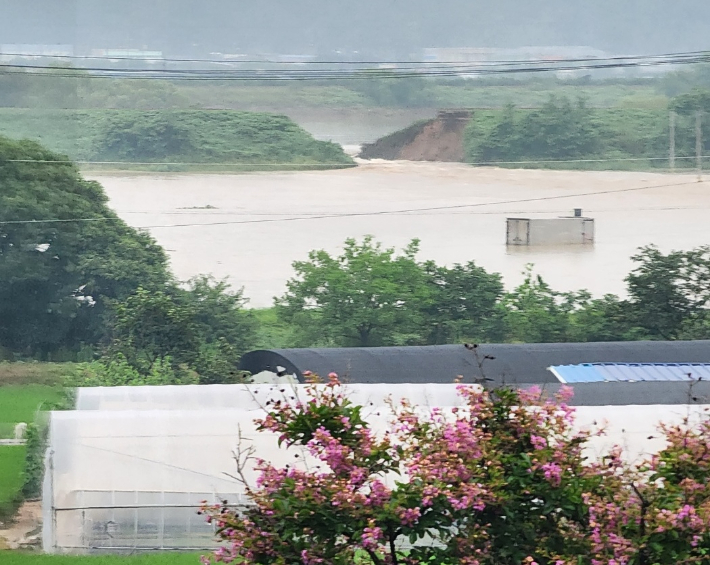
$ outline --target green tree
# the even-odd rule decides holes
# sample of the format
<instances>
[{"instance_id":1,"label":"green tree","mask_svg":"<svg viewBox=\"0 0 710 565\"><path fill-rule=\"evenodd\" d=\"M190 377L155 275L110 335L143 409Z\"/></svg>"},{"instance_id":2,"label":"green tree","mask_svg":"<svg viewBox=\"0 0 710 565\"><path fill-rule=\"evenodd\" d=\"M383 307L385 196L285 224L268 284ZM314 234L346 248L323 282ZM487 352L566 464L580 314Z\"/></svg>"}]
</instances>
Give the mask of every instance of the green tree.
<instances>
[{"instance_id":1,"label":"green tree","mask_svg":"<svg viewBox=\"0 0 710 565\"><path fill-rule=\"evenodd\" d=\"M144 374L148 374L156 363L164 364L168 358L177 366L193 361L200 346L198 331L195 322L195 309L190 305L184 304L176 297L162 291L153 292L140 288L124 301L115 305L115 315L112 326L113 338L110 353L122 355L132 367Z\"/></svg>"},{"instance_id":2,"label":"green tree","mask_svg":"<svg viewBox=\"0 0 710 565\"><path fill-rule=\"evenodd\" d=\"M80 105L83 94L90 85L90 75L85 71L62 65L44 62L52 67L41 72L16 69L11 73L5 74L0 77L0 107L40 108L44 110L51 108L71 109L76 108Z\"/></svg>"},{"instance_id":3,"label":"green tree","mask_svg":"<svg viewBox=\"0 0 710 565\"><path fill-rule=\"evenodd\" d=\"M595 299L586 289L575 292L562 292L556 291L538 275L533 272L531 264L526 269L524 282L511 292L506 294L499 306L503 322L504 340L510 342L537 343L560 342L626 341L649 338L647 332L637 324L631 312L633 306L626 300L621 300L618 296L611 294Z\"/></svg>"},{"instance_id":4,"label":"green tree","mask_svg":"<svg viewBox=\"0 0 710 565\"><path fill-rule=\"evenodd\" d=\"M587 158L596 156L600 150L599 129L594 123L592 116L583 99L579 99L575 105L565 97L558 99L552 96L541 108L519 116L512 106L508 106L494 126L475 148L472 156L475 161L486 162L514 160L531 160L548 159L557 160Z\"/></svg>"},{"instance_id":5,"label":"green tree","mask_svg":"<svg viewBox=\"0 0 710 565\"><path fill-rule=\"evenodd\" d=\"M404 107L431 107L436 105L436 94L435 85L433 81L422 78L413 77L409 78L379 78L383 73L379 71L365 71L358 80L350 81L342 85L366 96L375 104L379 106ZM363 78L367 76L373 78Z\"/></svg>"},{"instance_id":6,"label":"green tree","mask_svg":"<svg viewBox=\"0 0 710 565\"><path fill-rule=\"evenodd\" d=\"M296 277L287 282L287 293L276 301L283 319L298 326L305 341L337 346L370 346L403 344L421 341L421 332L424 319L422 311L430 302L432 293L425 272L417 262L418 240L413 240L398 256L393 248L384 248L367 235L361 242L351 239L346 240L342 256L334 257L323 250L310 252L308 261L294 262Z\"/></svg>"},{"instance_id":7,"label":"green tree","mask_svg":"<svg viewBox=\"0 0 710 565\"><path fill-rule=\"evenodd\" d=\"M30 141L13 141L0 137L0 295L0 345L23 355L49 356L61 349L76 350L82 343L97 344L104 334L103 318L107 300L123 300L140 286L149 289L161 289L171 280L165 253L148 234L131 229L108 208L106 195L99 184L82 178L77 168L64 156L53 153Z\"/></svg>"},{"instance_id":8,"label":"green tree","mask_svg":"<svg viewBox=\"0 0 710 565\"><path fill-rule=\"evenodd\" d=\"M696 114L701 113L702 143L703 154L710 149L710 140L708 136L710 129L707 118L710 108L710 88L695 88L689 92L678 96L670 101L669 108L677 113L676 128L676 156L681 157L691 157L687 159L680 159L678 165L695 166L694 158L696 150ZM667 143L667 136L662 136L659 146L664 147Z\"/></svg>"},{"instance_id":9,"label":"green tree","mask_svg":"<svg viewBox=\"0 0 710 565\"><path fill-rule=\"evenodd\" d=\"M258 340L258 321L252 312L245 309L246 300L241 290L232 291L229 284L225 281L216 280L208 276L198 276L189 281L187 289L181 293L181 300L193 310L195 327L200 340L199 353L194 362L193 367L198 374L202 383L214 383L240 380L241 376L236 370L239 359L243 353L255 347Z\"/></svg>"},{"instance_id":10,"label":"green tree","mask_svg":"<svg viewBox=\"0 0 710 565\"><path fill-rule=\"evenodd\" d=\"M527 158L556 159L571 159L595 156L598 150L598 135L591 119L591 114L585 104L584 99L579 99L575 105L566 97L559 99L551 97L540 110L529 114L520 122L521 157Z\"/></svg>"},{"instance_id":11,"label":"green tree","mask_svg":"<svg viewBox=\"0 0 710 565\"><path fill-rule=\"evenodd\" d=\"M697 112L702 112L706 113L710 112L710 89L704 88L693 88L690 92L677 96L670 101L669 106L670 109L681 115L693 116Z\"/></svg>"},{"instance_id":12,"label":"green tree","mask_svg":"<svg viewBox=\"0 0 710 565\"><path fill-rule=\"evenodd\" d=\"M619 299L616 295L608 294L601 298L594 299L587 291L581 291L576 294L575 308L571 311L567 333L567 341L579 342L628 341L644 339L648 337L644 330L636 326L629 313L630 309L628 301Z\"/></svg>"},{"instance_id":13,"label":"green tree","mask_svg":"<svg viewBox=\"0 0 710 565\"><path fill-rule=\"evenodd\" d=\"M669 73L659 80L658 89L667 96L676 96L691 92L696 89L705 89L710 88L710 65L706 64L700 64L674 72Z\"/></svg>"},{"instance_id":14,"label":"green tree","mask_svg":"<svg viewBox=\"0 0 710 565\"><path fill-rule=\"evenodd\" d=\"M501 303L504 321L508 336L507 341L529 343L560 342L567 341L570 313L574 308L577 297L572 294L561 293L553 290L541 277L533 272L532 265L528 265L525 272L525 280L511 292L506 294Z\"/></svg>"},{"instance_id":15,"label":"green tree","mask_svg":"<svg viewBox=\"0 0 710 565\"><path fill-rule=\"evenodd\" d=\"M160 161L177 157L194 155L199 142L191 128L176 113L146 112L144 113L122 113L112 117L105 125L96 150L97 158L114 159L125 161Z\"/></svg>"},{"instance_id":16,"label":"green tree","mask_svg":"<svg viewBox=\"0 0 710 565\"><path fill-rule=\"evenodd\" d=\"M498 337L501 322L497 305L504 292L501 276L497 273L489 273L472 261L464 265L457 264L452 267L439 266L432 262L425 263L424 268L428 276L428 282L432 288L430 301L425 310L426 319L423 329L427 338L427 344L442 344L469 341L478 341Z\"/></svg>"},{"instance_id":17,"label":"green tree","mask_svg":"<svg viewBox=\"0 0 710 565\"><path fill-rule=\"evenodd\" d=\"M474 161L488 162L514 160L519 158L520 152L519 128L514 105L508 104L505 108L498 121L475 150L473 158Z\"/></svg>"},{"instance_id":18,"label":"green tree","mask_svg":"<svg viewBox=\"0 0 710 565\"><path fill-rule=\"evenodd\" d=\"M122 302L115 304L111 324L112 340L107 361L121 367L123 361L139 375L148 376L156 372L155 367L169 368L178 380L184 380L185 374L197 374L200 383L220 383L240 380L240 376L236 369L240 355L255 345L257 332L255 317L243 309L245 302L240 292L230 292L228 283L201 276L189 281L187 289L172 287L164 291L148 291L142 288Z\"/></svg>"},{"instance_id":19,"label":"green tree","mask_svg":"<svg viewBox=\"0 0 710 565\"><path fill-rule=\"evenodd\" d=\"M638 265L626 278L630 298L629 305L634 322L652 337L658 339L676 339L680 337L688 337L688 331L697 331L706 326L708 304L710 304L710 246L705 246L689 251L672 251L665 255L655 246L642 247L631 259Z\"/></svg>"}]
</instances>

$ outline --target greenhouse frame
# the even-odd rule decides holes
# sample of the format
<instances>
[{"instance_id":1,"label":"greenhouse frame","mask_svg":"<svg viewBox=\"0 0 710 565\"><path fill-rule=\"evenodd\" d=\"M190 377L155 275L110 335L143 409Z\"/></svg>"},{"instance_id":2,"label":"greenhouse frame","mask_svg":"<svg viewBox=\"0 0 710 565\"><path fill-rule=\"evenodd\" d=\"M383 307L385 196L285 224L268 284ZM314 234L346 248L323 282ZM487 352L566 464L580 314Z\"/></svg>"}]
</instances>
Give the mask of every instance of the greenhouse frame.
<instances>
[{"instance_id":1,"label":"greenhouse frame","mask_svg":"<svg viewBox=\"0 0 710 565\"><path fill-rule=\"evenodd\" d=\"M280 467L288 464L303 468L314 463L301 449L279 448L274 433L257 432L254 419L263 416L268 399L281 399L288 402L307 399L306 384L238 384L234 385L92 388L78 389L75 410L51 413L43 493L43 548L51 553L129 552L159 550L205 550L216 546L214 528L196 513L201 501L217 502L226 501L235 506L248 504L242 483L236 477L235 452L253 447L255 456ZM594 439L589 448L592 456L597 456L614 444L626 445L630 457L638 458L661 447L658 439L651 439L658 421L674 422L703 409L704 399L688 405L688 382L579 382L574 384L579 428L608 420L608 435ZM462 404L454 384L385 384L348 384L345 389L353 401L365 407L363 414L377 433L385 430L392 415L388 402L406 398L425 413L434 406L446 410ZM709 383L695 382L696 394L706 400L710 395ZM258 475L251 467L245 471L245 479L253 485ZM561 385L557 382L543 385L551 393Z\"/></svg>"}]
</instances>

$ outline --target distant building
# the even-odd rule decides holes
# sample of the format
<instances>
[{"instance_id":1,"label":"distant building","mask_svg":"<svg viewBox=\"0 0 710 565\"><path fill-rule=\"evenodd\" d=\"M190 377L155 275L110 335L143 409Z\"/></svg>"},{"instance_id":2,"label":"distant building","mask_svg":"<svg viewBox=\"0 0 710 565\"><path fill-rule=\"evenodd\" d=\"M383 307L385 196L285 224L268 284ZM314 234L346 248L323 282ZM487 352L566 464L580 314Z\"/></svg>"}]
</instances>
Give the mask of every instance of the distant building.
<instances>
[{"instance_id":1,"label":"distant building","mask_svg":"<svg viewBox=\"0 0 710 565\"><path fill-rule=\"evenodd\" d=\"M133 49L95 49L91 51L91 57L100 57L110 59L126 59L163 61L164 56L162 51L153 51Z\"/></svg>"},{"instance_id":2,"label":"distant building","mask_svg":"<svg viewBox=\"0 0 710 565\"><path fill-rule=\"evenodd\" d=\"M4 61L8 61L21 58L30 59L36 59L44 57L62 57L71 58L74 54L74 46L67 44L0 44L0 60Z\"/></svg>"},{"instance_id":3,"label":"distant building","mask_svg":"<svg viewBox=\"0 0 710 565\"><path fill-rule=\"evenodd\" d=\"M423 61L429 63L460 63L473 64L482 63L494 60L499 49L489 48L425 48L423 51Z\"/></svg>"},{"instance_id":4,"label":"distant building","mask_svg":"<svg viewBox=\"0 0 710 565\"><path fill-rule=\"evenodd\" d=\"M434 63L450 63L479 64L494 62L522 62L541 61L550 62L568 59L603 58L609 56L605 51L585 46L527 46L516 48L477 48L469 47L447 48L424 48L423 53L423 61Z\"/></svg>"},{"instance_id":5,"label":"distant building","mask_svg":"<svg viewBox=\"0 0 710 565\"><path fill-rule=\"evenodd\" d=\"M464 78L475 78L480 76L480 72L494 63L509 63L512 67L516 63L523 64L538 63L542 65L553 65L566 60L601 59L608 58L609 54L601 50L585 46L527 46L516 48L474 48L470 47L448 48L427 48L423 50L423 61L427 63L458 65L464 65L468 68L461 68L458 75ZM561 78L573 78L586 70L575 71L560 69L556 74Z\"/></svg>"}]
</instances>

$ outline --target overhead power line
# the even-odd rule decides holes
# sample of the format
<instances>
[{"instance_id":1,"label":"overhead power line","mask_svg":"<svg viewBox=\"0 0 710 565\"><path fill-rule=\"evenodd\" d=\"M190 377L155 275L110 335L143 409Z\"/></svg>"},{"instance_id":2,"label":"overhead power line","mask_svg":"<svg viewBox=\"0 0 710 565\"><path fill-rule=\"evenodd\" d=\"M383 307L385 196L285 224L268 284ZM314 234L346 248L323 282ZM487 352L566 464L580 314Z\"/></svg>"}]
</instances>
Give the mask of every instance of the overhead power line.
<instances>
[{"instance_id":1,"label":"overhead power line","mask_svg":"<svg viewBox=\"0 0 710 565\"><path fill-rule=\"evenodd\" d=\"M284 64L287 68L231 69L169 69L143 68L139 69L102 67L63 68L55 66L15 63L0 63L0 73L6 74L21 73L52 77L76 78L80 72L84 78L156 79L194 81L311 81L385 79L428 77L437 78L468 76L486 76L557 71L590 70L696 64L710 61L710 55L703 52L692 52L655 56L622 57L616 58L564 59L552 62L543 60L529 61L465 63L400 63L396 68L375 68L371 67L326 69L320 68L288 68L294 65ZM277 65L282 63L268 63Z\"/></svg>"},{"instance_id":2,"label":"overhead power line","mask_svg":"<svg viewBox=\"0 0 710 565\"><path fill-rule=\"evenodd\" d=\"M383 210L371 212L355 212L297 216L293 216L282 218L264 218L249 220L219 221L214 222L169 224L142 226L138 229L154 229L188 227L234 225L293 222L297 221L359 217L372 217L413 213L468 209L483 207L537 202L611 194L618 194L662 188L697 185L698 181L679 182L621 189L612 189L601 191L592 191L579 193L488 202L414 208L407 208L395 210ZM121 220L118 216L108 217L53 219L27 220L14 220L0 221L0 225L51 224L101 222Z\"/></svg>"},{"instance_id":3,"label":"overhead power line","mask_svg":"<svg viewBox=\"0 0 710 565\"><path fill-rule=\"evenodd\" d=\"M178 209L180 211L132 210L123 210L120 214L127 215L194 216L229 216L288 217L294 212L267 212L251 211L247 212L218 208L197 208ZM661 211L710 210L710 205L706 206L657 206L633 207L634 212L643 211ZM451 211L449 215L469 216L478 215L529 214L531 210L509 209L502 211L493 211L461 212ZM425 212L420 213L414 212L390 213L391 216L423 216L446 215L448 211L444 210L441 214L437 214ZM583 211L590 213L625 212L617 207L611 208L589 208L585 207ZM569 209L547 209L538 213L553 214L569 213ZM304 218L321 215L318 213L311 213L299 212L298 215Z\"/></svg>"},{"instance_id":4,"label":"overhead power line","mask_svg":"<svg viewBox=\"0 0 710 565\"><path fill-rule=\"evenodd\" d=\"M119 61L173 63L194 63L221 64L225 63L250 64L299 65L408 65L415 66L462 65L461 61L383 60L302 60L298 61L263 58L248 59L244 58L183 58L98 55L38 55L34 53L0 53L2 57L30 58L35 59L76 60ZM647 59L665 59L673 57L700 57L709 55L707 51L690 51L688 52L676 52L657 54L613 56L605 57L583 57L558 59L554 62L624 61ZM494 59L487 61L478 61L474 64L483 65L516 64L543 64L552 62L550 58L541 59Z\"/></svg>"}]
</instances>

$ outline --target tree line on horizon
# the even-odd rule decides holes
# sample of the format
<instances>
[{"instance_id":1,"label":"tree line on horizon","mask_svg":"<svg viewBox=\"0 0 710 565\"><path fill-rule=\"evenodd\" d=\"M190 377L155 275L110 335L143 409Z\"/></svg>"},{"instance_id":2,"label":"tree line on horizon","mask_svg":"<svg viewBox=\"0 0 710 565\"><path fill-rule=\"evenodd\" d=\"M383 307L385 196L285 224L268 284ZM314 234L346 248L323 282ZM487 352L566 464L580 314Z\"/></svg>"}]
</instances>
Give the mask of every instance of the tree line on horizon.
<instances>
[{"instance_id":1,"label":"tree line on horizon","mask_svg":"<svg viewBox=\"0 0 710 565\"><path fill-rule=\"evenodd\" d=\"M701 115L701 150L704 156L710 149L710 127L707 116L710 116L710 88L695 88L690 91L670 99L666 109L591 108L582 97L575 102L566 97L551 96L539 109L519 109L510 104L494 116L478 119L475 112L466 132L464 142L467 161L471 163L512 164L520 166L528 162L535 167L610 168L614 169L667 168L670 140L670 112L675 113L675 166L680 169L695 167L696 143L696 115Z\"/></svg>"}]
</instances>

